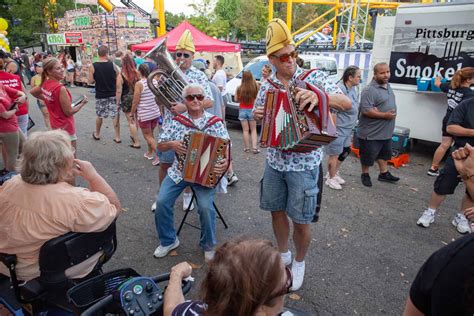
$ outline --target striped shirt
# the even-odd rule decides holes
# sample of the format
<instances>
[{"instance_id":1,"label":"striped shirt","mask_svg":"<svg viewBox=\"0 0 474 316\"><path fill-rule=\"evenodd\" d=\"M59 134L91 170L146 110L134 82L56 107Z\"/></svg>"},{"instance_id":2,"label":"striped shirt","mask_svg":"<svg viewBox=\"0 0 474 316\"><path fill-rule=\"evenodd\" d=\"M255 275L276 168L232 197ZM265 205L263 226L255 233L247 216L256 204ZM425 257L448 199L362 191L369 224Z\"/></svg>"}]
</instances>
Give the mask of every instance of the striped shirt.
<instances>
[{"instance_id":1,"label":"striped shirt","mask_svg":"<svg viewBox=\"0 0 474 316\"><path fill-rule=\"evenodd\" d=\"M160 112L159 107L156 103L154 95L148 87L147 81L146 79L142 79L139 81L143 84L143 88L137 108L137 112L138 118L140 122L148 121L156 118L160 116Z\"/></svg>"}]
</instances>

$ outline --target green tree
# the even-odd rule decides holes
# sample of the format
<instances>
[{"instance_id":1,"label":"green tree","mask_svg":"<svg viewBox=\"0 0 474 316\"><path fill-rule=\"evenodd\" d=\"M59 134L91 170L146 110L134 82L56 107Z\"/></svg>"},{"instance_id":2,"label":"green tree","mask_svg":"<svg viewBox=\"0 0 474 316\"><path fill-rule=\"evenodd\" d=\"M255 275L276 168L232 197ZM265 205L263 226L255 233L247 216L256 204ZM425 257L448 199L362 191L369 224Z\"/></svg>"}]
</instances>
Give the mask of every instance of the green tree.
<instances>
[{"instance_id":1,"label":"green tree","mask_svg":"<svg viewBox=\"0 0 474 316\"><path fill-rule=\"evenodd\" d=\"M235 24L237 17L237 11L240 5L240 0L218 0L215 6L214 13L215 11L216 16L222 20L227 22L231 33L229 37L233 39L237 36L237 28Z\"/></svg>"},{"instance_id":2,"label":"green tree","mask_svg":"<svg viewBox=\"0 0 474 316\"><path fill-rule=\"evenodd\" d=\"M263 0L240 0L240 5L237 10L237 17L235 21L235 25L238 30L238 34L240 38L244 38L247 40L260 40L265 38L265 34L267 25L267 8Z\"/></svg>"},{"instance_id":3,"label":"green tree","mask_svg":"<svg viewBox=\"0 0 474 316\"><path fill-rule=\"evenodd\" d=\"M215 6L215 0L201 0L201 1L193 3L189 5L194 11L196 13L189 18L189 22L197 28L205 33L210 36L217 37L221 38L226 36L229 32L229 23L221 18L217 16L214 10Z\"/></svg>"},{"instance_id":4,"label":"green tree","mask_svg":"<svg viewBox=\"0 0 474 316\"><path fill-rule=\"evenodd\" d=\"M2 12L3 17L9 21L8 36L12 47L16 46L23 47L39 43L40 39L38 33L51 33L56 32L54 22L56 18L63 17L65 11L74 8L74 0L57 0L55 5L48 0L0 0L0 7L8 9Z\"/></svg>"},{"instance_id":5,"label":"green tree","mask_svg":"<svg viewBox=\"0 0 474 316\"><path fill-rule=\"evenodd\" d=\"M172 12L165 11L165 18L167 25L169 25L173 27L175 27L180 24L180 23L186 19L186 15L185 17L184 13L176 14L170 13Z\"/></svg>"}]
</instances>

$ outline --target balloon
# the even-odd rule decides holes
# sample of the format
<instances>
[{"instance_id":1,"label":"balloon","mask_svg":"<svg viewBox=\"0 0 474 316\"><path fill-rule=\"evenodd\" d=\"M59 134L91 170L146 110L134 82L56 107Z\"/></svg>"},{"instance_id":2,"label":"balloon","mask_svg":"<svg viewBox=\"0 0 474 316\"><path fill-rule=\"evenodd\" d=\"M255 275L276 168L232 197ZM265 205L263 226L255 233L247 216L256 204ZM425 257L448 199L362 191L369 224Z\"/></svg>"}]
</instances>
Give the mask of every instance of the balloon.
<instances>
[{"instance_id":1,"label":"balloon","mask_svg":"<svg viewBox=\"0 0 474 316\"><path fill-rule=\"evenodd\" d=\"M0 18L0 31L6 31L8 28L8 23L4 18Z\"/></svg>"}]
</instances>

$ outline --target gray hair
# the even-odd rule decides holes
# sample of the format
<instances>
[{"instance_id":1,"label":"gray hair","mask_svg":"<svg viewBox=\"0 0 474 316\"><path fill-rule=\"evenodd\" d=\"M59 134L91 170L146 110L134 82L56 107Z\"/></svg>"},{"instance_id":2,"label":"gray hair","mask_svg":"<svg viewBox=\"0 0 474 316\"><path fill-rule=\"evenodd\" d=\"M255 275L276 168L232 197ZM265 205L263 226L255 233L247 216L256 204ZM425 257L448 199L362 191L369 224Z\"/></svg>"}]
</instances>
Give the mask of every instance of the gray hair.
<instances>
[{"instance_id":1,"label":"gray hair","mask_svg":"<svg viewBox=\"0 0 474 316\"><path fill-rule=\"evenodd\" d=\"M187 95L188 97L188 90L193 89L200 89L202 94L205 95L204 87L200 84L196 83L191 83L184 87L184 88L182 92L182 96L183 100Z\"/></svg>"},{"instance_id":2,"label":"gray hair","mask_svg":"<svg viewBox=\"0 0 474 316\"><path fill-rule=\"evenodd\" d=\"M37 184L42 185L49 184L53 184L67 180L71 175L72 169L69 171L72 159L74 159L74 153L71 144L70 137L65 131L59 130L51 130L53 131L38 132L32 133L24 144L21 161L19 165L19 170L22 180L30 184Z\"/></svg>"}]
</instances>

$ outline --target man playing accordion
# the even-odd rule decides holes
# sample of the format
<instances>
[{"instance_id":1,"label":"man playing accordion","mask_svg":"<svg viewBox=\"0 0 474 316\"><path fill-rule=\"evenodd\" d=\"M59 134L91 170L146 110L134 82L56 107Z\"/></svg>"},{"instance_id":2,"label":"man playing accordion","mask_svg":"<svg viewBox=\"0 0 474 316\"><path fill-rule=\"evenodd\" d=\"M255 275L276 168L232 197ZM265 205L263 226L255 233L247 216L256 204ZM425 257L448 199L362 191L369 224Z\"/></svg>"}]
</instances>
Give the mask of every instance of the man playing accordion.
<instances>
[{"instance_id":1,"label":"man playing accordion","mask_svg":"<svg viewBox=\"0 0 474 316\"><path fill-rule=\"evenodd\" d=\"M286 266L292 265L293 282L292 290L298 290L303 283L305 267L304 259L309 247L311 239L311 233L310 224L315 214L318 189L317 182L319 174L319 166L322 160L323 153L321 148L306 153L296 152L289 150L285 151L274 148L268 148L264 173L261 183L260 208L267 211L271 211L273 229L281 256ZM254 105L253 115L256 120L262 120L264 113L264 105L267 91L275 88L288 90L296 80L302 80L309 84L316 85L329 94L329 107L344 111L351 108L351 101L345 96L337 85L327 79L326 73L317 70L306 73L295 64L297 56L291 34L284 22L279 19L273 19L268 25L266 38L268 59L277 71L268 80L262 83ZM310 112L317 106L319 101L316 92L298 87L294 98L300 110L307 108ZM296 254L293 261L288 242L290 227L288 216L293 223L293 239L295 244Z\"/></svg>"},{"instance_id":2,"label":"man playing accordion","mask_svg":"<svg viewBox=\"0 0 474 316\"><path fill-rule=\"evenodd\" d=\"M176 235L173 218L173 210L176 199L187 186L192 187L196 195L201 226L201 237L199 245L204 251L206 260L212 259L214 253L213 249L216 244L216 211L213 205L215 188L210 188L183 180L183 175L178 166L178 161L175 157L172 166L168 169L167 174L161 185L156 201L155 222L160 242L153 255L158 258L166 256L172 250L179 246L179 241ZM187 150L183 142L184 136L189 133L199 131L217 137L228 140L229 136L222 120L204 110L205 89L199 84L190 84L183 89L183 97L187 112L174 117L171 122L163 127L159 140L158 149L164 151L173 150L179 155L185 155ZM214 165L213 171L218 178L222 176L227 169L229 162L226 158Z\"/></svg>"}]
</instances>

